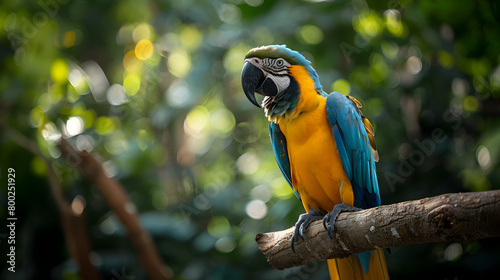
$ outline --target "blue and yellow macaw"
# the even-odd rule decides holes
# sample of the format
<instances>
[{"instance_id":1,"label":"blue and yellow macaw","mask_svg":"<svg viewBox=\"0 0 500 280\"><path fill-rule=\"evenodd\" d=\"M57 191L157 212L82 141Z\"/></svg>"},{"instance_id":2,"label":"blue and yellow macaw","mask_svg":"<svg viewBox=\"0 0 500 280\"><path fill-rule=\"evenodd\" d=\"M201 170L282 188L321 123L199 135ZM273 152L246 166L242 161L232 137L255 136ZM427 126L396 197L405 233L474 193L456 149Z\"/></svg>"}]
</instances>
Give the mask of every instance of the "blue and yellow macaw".
<instances>
[{"instance_id":1,"label":"blue and yellow macaw","mask_svg":"<svg viewBox=\"0 0 500 280\"><path fill-rule=\"evenodd\" d=\"M248 99L255 105L260 107L255 98L255 93L265 96L262 102L262 106L269 121L269 131L274 154L283 175L297 197L302 202L306 213L299 216L291 242L292 247L298 236L303 237L303 230L313 221L322 219L330 237L333 238L334 224L340 211L354 211L358 209L379 206L381 203L375 165L378 158L372 125L360 110L362 104L353 97L334 92L327 94L323 91L318 75L307 59L298 52L291 50L283 45L271 45L252 49L246 55L241 77L243 89ZM328 260L331 279L389 279L383 250L375 250L346 258Z\"/></svg>"}]
</instances>

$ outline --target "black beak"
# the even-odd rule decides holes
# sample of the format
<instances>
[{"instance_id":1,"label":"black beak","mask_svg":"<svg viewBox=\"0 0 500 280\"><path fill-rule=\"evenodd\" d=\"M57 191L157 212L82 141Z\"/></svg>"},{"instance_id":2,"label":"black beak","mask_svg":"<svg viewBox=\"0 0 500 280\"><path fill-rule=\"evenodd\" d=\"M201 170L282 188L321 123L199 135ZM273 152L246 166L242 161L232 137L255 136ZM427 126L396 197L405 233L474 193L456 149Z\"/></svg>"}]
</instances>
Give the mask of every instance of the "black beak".
<instances>
[{"instance_id":1,"label":"black beak","mask_svg":"<svg viewBox=\"0 0 500 280\"><path fill-rule=\"evenodd\" d=\"M249 62L245 62L244 66L242 70L241 79L243 89L246 96L254 105L260 108L260 106L257 102L255 97L255 93L257 89L261 86L265 79L265 76L263 71Z\"/></svg>"}]
</instances>

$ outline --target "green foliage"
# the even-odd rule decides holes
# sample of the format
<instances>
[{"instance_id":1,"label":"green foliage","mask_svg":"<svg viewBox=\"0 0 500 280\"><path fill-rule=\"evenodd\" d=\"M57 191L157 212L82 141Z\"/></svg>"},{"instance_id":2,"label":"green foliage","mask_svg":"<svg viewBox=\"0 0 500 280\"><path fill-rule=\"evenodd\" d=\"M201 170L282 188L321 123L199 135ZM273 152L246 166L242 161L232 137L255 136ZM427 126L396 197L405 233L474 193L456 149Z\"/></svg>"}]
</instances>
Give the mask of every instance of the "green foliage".
<instances>
[{"instance_id":1,"label":"green foliage","mask_svg":"<svg viewBox=\"0 0 500 280\"><path fill-rule=\"evenodd\" d=\"M273 271L256 248L254 237L257 232L279 230L292 226L303 209L287 185L275 163L267 133L267 121L262 112L247 101L241 89L240 74L245 53L253 47L268 44L284 44L303 53L313 64L325 89L353 95L364 104L363 111L374 126L381 161L377 164L383 204L421 198L448 192L480 191L498 188L500 181L499 149L500 81L500 9L495 1L306 1L266 1L260 0L139 2L135 1L6 1L0 5L0 73L0 128L9 127L29 137L53 163L69 201L82 194L98 269L110 278L131 275L144 280L144 275L121 226L94 189L61 158L53 142L62 135L78 149L98 154L108 175L122 182L139 211L144 225L152 234L163 259L172 267L177 279L325 279L326 265L319 264L283 271ZM1 187L6 190L5 176L7 167L15 168L18 176L16 197L18 222L17 233L18 273L1 272L10 279L48 279L50 275L73 279L77 272L71 265L47 182L47 170L42 160L18 146L2 131L0 137ZM457 244L420 245L394 249L386 258L393 278L415 279L428 278L445 279L480 278L493 272L500 261L497 246L489 239L464 246ZM3 190L0 199L5 206L7 199ZM0 217L5 221L6 211L1 207Z\"/></svg>"}]
</instances>

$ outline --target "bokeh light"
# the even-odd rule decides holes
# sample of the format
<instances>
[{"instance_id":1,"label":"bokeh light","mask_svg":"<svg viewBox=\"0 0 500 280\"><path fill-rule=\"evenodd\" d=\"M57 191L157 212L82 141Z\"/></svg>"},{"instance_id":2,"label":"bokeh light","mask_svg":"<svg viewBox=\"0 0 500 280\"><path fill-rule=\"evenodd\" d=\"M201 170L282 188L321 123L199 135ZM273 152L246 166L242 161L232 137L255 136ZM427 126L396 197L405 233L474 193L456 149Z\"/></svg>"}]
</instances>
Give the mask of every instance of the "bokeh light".
<instances>
[{"instance_id":1,"label":"bokeh light","mask_svg":"<svg viewBox=\"0 0 500 280\"><path fill-rule=\"evenodd\" d=\"M84 123L82 118L81 117L73 116L74 117L70 117L66 123L66 129L67 133L71 136L75 136L83 132L84 128Z\"/></svg>"},{"instance_id":2,"label":"bokeh light","mask_svg":"<svg viewBox=\"0 0 500 280\"><path fill-rule=\"evenodd\" d=\"M212 218L208 224L207 229L208 232L212 237L219 238L223 237L229 234L230 229L230 225L229 222L226 217L222 216L216 216Z\"/></svg>"},{"instance_id":3,"label":"bokeh light","mask_svg":"<svg viewBox=\"0 0 500 280\"><path fill-rule=\"evenodd\" d=\"M132 38L134 42L139 42L142 40L150 40L152 36L153 32L153 27L147 23L140 23L142 24L138 24L134 29L132 33Z\"/></svg>"},{"instance_id":4,"label":"bokeh light","mask_svg":"<svg viewBox=\"0 0 500 280\"><path fill-rule=\"evenodd\" d=\"M57 58L52 64L50 68L50 75L53 82L59 84L64 82L68 79L67 78L69 72L69 68L68 65L65 60L61 59L62 58Z\"/></svg>"},{"instance_id":5,"label":"bokeh light","mask_svg":"<svg viewBox=\"0 0 500 280\"><path fill-rule=\"evenodd\" d=\"M232 112L229 110L225 108L221 108L214 110L210 115L210 119L211 127L214 133L221 135L226 135L231 132L234 128L235 124L235 118Z\"/></svg>"},{"instance_id":6,"label":"bokeh light","mask_svg":"<svg viewBox=\"0 0 500 280\"><path fill-rule=\"evenodd\" d=\"M246 205L245 210L248 216L252 218L253 219L259 220L265 217L268 211L267 206L264 202L258 199L256 199L251 201Z\"/></svg>"},{"instance_id":7,"label":"bokeh light","mask_svg":"<svg viewBox=\"0 0 500 280\"><path fill-rule=\"evenodd\" d=\"M102 117L98 117L96 121L96 131L100 134L105 135L109 134L115 130L116 126L116 125L112 118L101 116Z\"/></svg>"},{"instance_id":8,"label":"bokeh light","mask_svg":"<svg viewBox=\"0 0 500 280\"><path fill-rule=\"evenodd\" d=\"M219 251L223 253L228 253L234 250L236 246L236 245L233 239L229 237L222 237L217 240L215 244L215 248Z\"/></svg>"},{"instance_id":9,"label":"bokeh light","mask_svg":"<svg viewBox=\"0 0 500 280\"><path fill-rule=\"evenodd\" d=\"M181 49L175 49L169 56L167 61L168 67L169 72L171 73L175 76L181 78L186 76L187 75L191 68L191 59L189 55L185 50Z\"/></svg>"},{"instance_id":10,"label":"bokeh light","mask_svg":"<svg viewBox=\"0 0 500 280\"><path fill-rule=\"evenodd\" d=\"M351 91L351 89L350 85L348 81L344 79L337 79L332 85L332 91L341 93L345 95L349 95Z\"/></svg>"},{"instance_id":11,"label":"bokeh light","mask_svg":"<svg viewBox=\"0 0 500 280\"><path fill-rule=\"evenodd\" d=\"M67 78L70 83L75 89L79 94L84 95L82 94L87 94L89 88L86 79L85 73L81 70L77 68L73 68L69 73Z\"/></svg>"},{"instance_id":12,"label":"bokeh light","mask_svg":"<svg viewBox=\"0 0 500 280\"><path fill-rule=\"evenodd\" d=\"M383 30L382 25L382 20L378 14L372 11L366 14L362 14L353 18L353 25L357 32L365 38L370 39L375 37L379 35Z\"/></svg>"},{"instance_id":13,"label":"bokeh light","mask_svg":"<svg viewBox=\"0 0 500 280\"><path fill-rule=\"evenodd\" d=\"M386 27L389 32L398 37L402 37L406 34L406 30L403 25L401 21L401 15L399 11L395 9L389 9L384 12L385 20Z\"/></svg>"},{"instance_id":14,"label":"bokeh light","mask_svg":"<svg viewBox=\"0 0 500 280\"><path fill-rule=\"evenodd\" d=\"M109 86L109 82L102 68L96 62L91 60L86 62L82 64L82 69L88 75L90 89L95 101L99 102L103 102L106 98L105 93Z\"/></svg>"},{"instance_id":15,"label":"bokeh light","mask_svg":"<svg viewBox=\"0 0 500 280\"><path fill-rule=\"evenodd\" d=\"M422 69L422 62L419 58L415 56L412 56L408 58L406 65L408 71L412 74L418 74Z\"/></svg>"},{"instance_id":16,"label":"bokeh light","mask_svg":"<svg viewBox=\"0 0 500 280\"><path fill-rule=\"evenodd\" d=\"M480 166L484 172L484 173L488 174L491 169L491 163L492 163L491 159L491 155L487 147L486 147L482 145L478 147L477 152L477 160Z\"/></svg>"},{"instance_id":17,"label":"bokeh light","mask_svg":"<svg viewBox=\"0 0 500 280\"><path fill-rule=\"evenodd\" d=\"M41 133L45 140L51 142L58 141L61 137L62 135L55 125L55 124L51 122L48 122L43 125L42 133Z\"/></svg>"},{"instance_id":18,"label":"bokeh light","mask_svg":"<svg viewBox=\"0 0 500 280\"><path fill-rule=\"evenodd\" d=\"M78 135L75 142L77 150L82 151L86 151L91 152L94 148L95 142L93 138L91 136L87 135Z\"/></svg>"},{"instance_id":19,"label":"bokeh light","mask_svg":"<svg viewBox=\"0 0 500 280\"><path fill-rule=\"evenodd\" d=\"M269 186L265 184L261 184L263 185L259 185L253 188L250 193L251 193L252 198L262 201L265 203L269 201L272 197L272 193Z\"/></svg>"},{"instance_id":20,"label":"bokeh light","mask_svg":"<svg viewBox=\"0 0 500 280\"><path fill-rule=\"evenodd\" d=\"M321 43L323 40L324 35L321 29L314 25L310 24L300 27L297 31L299 39L300 39L307 44L315 45Z\"/></svg>"},{"instance_id":21,"label":"bokeh light","mask_svg":"<svg viewBox=\"0 0 500 280\"><path fill-rule=\"evenodd\" d=\"M243 174L250 175L256 172L259 167L259 159L256 154L251 152L247 152L239 157L236 162L239 171L243 173Z\"/></svg>"},{"instance_id":22,"label":"bokeh light","mask_svg":"<svg viewBox=\"0 0 500 280\"><path fill-rule=\"evenodd\" d=\"M241 13L240 9L236 6L231 4L223 4L219 6L218 13L220 20L226 23L233 23L237 22L240 18L241 17Z\"/></svg>"},{"instance_id":23,"label":"bokeh light","mask_svg":"<svg viewBox=\"0 0 500 280\"><path fill-rule=\"evenodd\" d=\"M166 99L169 104L174 107L181 107L185 106L190 103L191 99L193 96L186 81L182 79L176 79L172 84L167 90L165 94Z\"/></svg>"},{"instance_id":24,"label":"bokeh light","mask_svg":"<svg viewBox=\"0 0 500 280\"><path fill-rule=\"evenodd\" d=\"M478 99L474 96L465 96L462 102L463 108L466 112L476 112L479 108L480 104Z\"/></svg>"},{"instance_id":25,"label":"bokeh light","mask_svg":"<svg viewBox=\"0 0 500 280\"><path fill-rule=\"evenodd\" d=\"M438 60L441 65L446 68L451 68L454 64L454 60L452 55L446 51L440 51L438 54Z\"/></svg>"},{"instance_id":26,"label":"bokeh light","mask_svg":"<svg viewBox=\"0 0 500 280\"><path fill-rule=\"evenodd\" d=\"M203 38L203 34L199 31L197 27L193 25L187 25L183 26L179 33L179 39L182 44L187 50L192 51L198 49L202 42Z\"/></svg>"},{"instance_id":27,"label":"bokeh light","mask_svg":"<svg viewBox=\"0 0 500 280\"><path fill-rule=\"evenodd\" d=\"M444 259L447 261L453 261L457 259L462 255L463 249L461 244L457 243L453 243L449 245L448 245L444 252Z\"/></svg>"},{"instance_id":28,"label":"bokeh light","mask_svg":"<svg viewBox=\"0 0 500 280\"><path fill-rule=\"evenodd\" d=\"M136 94L139 90L141 85L141 79L139 75L135 73L128 73L124 79L123 84L123 88L126 94L130 96L132 96Z\"/></svg>"},{"instance_id":29,"label":"bokeh light","mask_svg":"<svg viewBox=\"0 0 500 280\"><path fill-rule=\"evenodd\" d=\"M30 166L31 170L36 174L39 176L44 176L46 173L47 175L47 166L44 161L40 157L36 157L31 161Z\"/></svg>"},{"instance_id":30,"label":"bokeh light","mask_svg":"<svg viewBox=\"0 0 500 280\"><path fill-rule=\"evenodd\" d=\"M138 59L142 60L146 60L150 58L153 55L154 49L152 42L146 39L141 39L136 45L135 50L135 54Z\"/></svg>"},{"instance_id":31,"label":"bokeh light","mask_svg":"<svg viewBox=\"0 0 500 280\"><path fill-rule=\"evenodd\" d=\"M123 59L123 65L126 71L131 73L140 71L142 67L143 63L139 58L137 58L135 51L130 51L126 53Z\"/></svg>"},{"instance_id":32,"label":"bokeh light","mask_svg":"<svg viewBox=\"0 0 500 280\"><path fill-rule=\"evenodd\" d=\"M290 187L283 177L278 177L276 178L270 182L270 186L274 196L279 198L282 199L286 199L291 197L294 196L294 195Z\"/></svg>"},{"instance_id":33,"label":"bokeh light","mask_svg":"<svg viewBox=\"0 0 500 280\"><path fill-rule=\"evenodd\" d=\"M209 122L208 123L209 117L209 113L207 109L203 106L197 106L191 110L186 117L184 124L184 130L189 134L192 136L196 136L205 129Z\"/></svg>"},{"instance_id":34,"label":"bokeh light","mask_svg":"<svg viewBox=\"0 0 500 280\"><path fill-rule=\"evenodd\" d=\"M111 105L118 106L123 104L127 102L127 96L124 89L122 85L117 84L113 84L108 88L106 96L107 100Z\"/></svg>"},{"instance_id":35,"label":"bokeh light","mask_svg":"<svg viewBox=\"0 0 500 280\"><path fill-rule=\"evenodd\" d=\"M71 203L71 210L72 210L74 215L77 216L81 216L86 206L86 200L82 195L78 195L76 196L75 196Z\"/></svg>"},{"instance_id":36,"label":"bokeh light","mask_svg":"<svg viewBox=\"0 0 500 280\"><path fill-rule=\"evenodd\" d=\"M118 173L118 170L116 166L113 162L112 160L107 160L109 161L106 161L101 164L102 166L103 171L106 177L111 178L115 177Z\"/></svg>"},{"instance_id":37,"label":"bokeh light","mask_svg":"<svg viewBox=\"0 0 500 280\"><path fill-rule=\"evenodd\" d=\"M392 42L381 42L381 48L383 53L385 57L391 60L396 58L398 54L399 50L399 48L397 44Z\"/></svg>"},{"instance_id":38,"label":"bokeh light","mask_svg":"<svg viewBox=\"0 0 500 280\"><path fill-rule=\"evenodd\" d=\"M73 31L67 31L69 32L65 32L63 38L63 46L67 47L68 48L74 46L76 42L76 33Z\"/></svg>"}]
</instances>

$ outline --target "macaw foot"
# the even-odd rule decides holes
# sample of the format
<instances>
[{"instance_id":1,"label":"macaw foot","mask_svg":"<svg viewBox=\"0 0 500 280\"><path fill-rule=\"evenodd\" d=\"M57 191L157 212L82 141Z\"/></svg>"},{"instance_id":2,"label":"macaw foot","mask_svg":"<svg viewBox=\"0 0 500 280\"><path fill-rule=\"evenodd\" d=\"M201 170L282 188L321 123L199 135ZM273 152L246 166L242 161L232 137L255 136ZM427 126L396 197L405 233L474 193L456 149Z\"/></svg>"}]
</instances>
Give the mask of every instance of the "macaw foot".
<instances>
[{"instance_id":1,"label":"macaw foot","mask_svg":"<svg viewBox=\"0 0 500 280\"><path fill-rule=\"evenodd\" d=\"M298 239L299 235L304 241L303 233L304 229L312 222L317 220L321 220L322 216L319 210L319 209L310 209L309 213L301 214L299 217L298 221L296 222L294 232L291 238L291 248L294 253L294 242Z\"/></svg>"},{"instance_id":2,"label":"macaw foot","mask_svg":"<svg viewBox=\"0 0 500 280\"><path fill-rule=\"evenodd\" d=\"M327 231L330 238L333 239L333 232L335 228L335 223L338 216L342 211L346 212L346 211L350 212L362 210L363 209L347 205L343 202L340 204L336 204L331 212L325 215L323 219L323 225ZM326 224L328 221L328 227Z\"/></svg>"}]
</instances>

